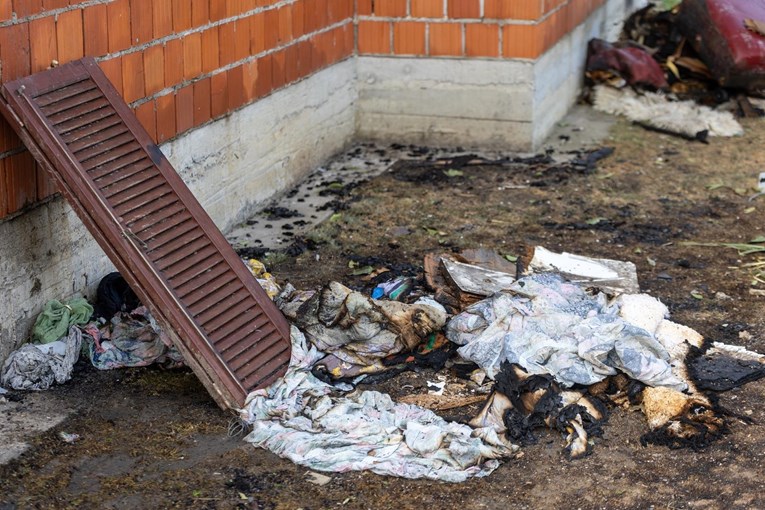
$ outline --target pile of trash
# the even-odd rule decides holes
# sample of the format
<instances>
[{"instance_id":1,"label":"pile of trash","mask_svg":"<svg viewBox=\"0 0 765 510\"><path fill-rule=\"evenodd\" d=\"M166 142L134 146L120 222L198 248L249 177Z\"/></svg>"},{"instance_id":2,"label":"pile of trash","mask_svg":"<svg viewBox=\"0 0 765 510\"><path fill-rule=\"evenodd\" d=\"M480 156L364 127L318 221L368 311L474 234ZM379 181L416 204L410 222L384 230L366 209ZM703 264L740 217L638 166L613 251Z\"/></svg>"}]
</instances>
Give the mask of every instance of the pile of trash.
<instances>
[{"instance_id":1,"label":"pile of trash","mask_svg":"<svg viewBox=\"0 0 765 510\"><path fill-rule=\"evenodd\" d=\"M488 475L523 446L536 442L541 429L559 432L570 459L589 455L613 408L640 406L648 424L641 442L700 449L727 432L731 414L717 407L706 391L724 391L765 376L765 356L738 347L705 341L698 332L669 320L668 308L654 297L640 293L635 266L631 263L548 251L536 246L513 258L482 249L426 256L422 275L390 277L383 271L362 292L333 281L318 290L299 291L290 285L281 286L256 259L243 261L291 322L292 357L286 375L267 388L250 393L239 417L251 430L244 440L317 471L370 470L379 474L457 482ZM154 364L179 367L184 361L119 274L113 273L101 280L95 308L82 299L49 303L35 324L33 342L12 353L0 371L0 384L12 389L41 390L69 379L81 352L100 370ZM395 396L363 387L424 366L436 375L425 394L413 392ZM467 410L463 418L445 417L437 413L460 408Z\"/></svg>"},{"instance_id":2,"label":"pile of trash","mask_svg":"<svg viewBox=\"0 0 765 510\"><path fill-rule=\"evenodd\" d=\"M46 390L55 383L61 384L71 379L74 366L82 355L86 356L94 367L100 370L144 366L156 363L168 367L183 366L183 358L154 320L147 308L143 306L120 274L115 272L104 277L98 287L95 308L82 298L75 298L66 303L53 300L46 304L43 311L37 318L32 333L32 342L24 345L7 358L0 371L0 385L17 390Z\"/></svg>"},{"instance_id":3,"label":"pile of trash","mask_svg":"<svg viewBox=\"0 0 765 510\"><path fill-rule=\"evenodd\" d=\"M537 246L523 254L515 264L489 250L467 250L460 254L430 254L425 258L423 285L406 276L375 283L368 295L333 282L316 291L299 291L287 284L275 301L292 323L293 360L286 376L272 387L251 393L240 417L253 428L245 440L317 471L371 470L381 474L452 481L487 475L497 467L499 459L513 457L521 446L536 442L539 428L560 431L570 458L588 455L606 423L610 408L641 406L649 426L641 441L700 449L727 432L727 416L703 390L729 388L765 376L765 357L741 348L706 342L696 331L668 320L668 309L656 298L640 293L634 264L553 252ZM454 407L443 393L444 383L432 385L428 395L397 397L359 389L365 382L424 365L473 382L473 398L458 398L456 406L484 403L471 419L451 423L412 401L436 410Z\"/></svg>"},{"instance_id":4,"label":"pile of trash","mask_svg":"<svg viewBox=\"0 0 765 510\"><path fill-rule=\"evenodd\" d=\"M706 143L709 137L729 137L743 134L743 129L735 117L758 117L763 115L762 89L765 84L765 4L748 0L677 0L653 3L632 15L625 24L621 39L614 44L595 38L589 42L586 70L590 101L596 109L608 113L621 115L646 128Z\"/></svg>"}]
</instances>

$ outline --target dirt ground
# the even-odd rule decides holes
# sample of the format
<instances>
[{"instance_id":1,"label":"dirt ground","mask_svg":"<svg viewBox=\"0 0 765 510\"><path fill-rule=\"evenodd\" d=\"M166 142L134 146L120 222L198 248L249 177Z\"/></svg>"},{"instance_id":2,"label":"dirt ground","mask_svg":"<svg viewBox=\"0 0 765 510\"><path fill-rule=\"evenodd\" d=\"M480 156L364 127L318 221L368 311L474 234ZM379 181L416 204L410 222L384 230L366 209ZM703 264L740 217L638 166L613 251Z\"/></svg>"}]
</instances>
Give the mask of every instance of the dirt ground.
<instances>
[{"instance_id":1,"label":"dirt ground","mask_svg":"<svg viewBox=\"0 0 765 510\"><path fill-rule=\"evenodd\" d=\"M539 444L524 447L490 476L458 484L406 480L365 473L330 474L332 480L322 487L311 483L306 469L228 435L233 416L219 410L189 370L164 371L153 367L100 373L81 362L71 382L50 391L63 405L77 410L71 418L32 440L34 446L20 458L0 468L0 509L23 508L589 508L765 508L765 380L719 395L721 405L754 420L752 426L733 419L730 433L703 451L673 450L660 446L640 446L639 437L648 430L642 414L615 408L590 457L567 461L559 433L541 432ZM765 297L752 292L752 277L742 265L759 260L756 254L741 257L735 249L683 244L687 242L746 242L765 233L765 196L750 201L757 174L765 169L765 122L749 119L744 137L702 144L675 139L618 121L604 144L616 149L591 172L532 164L426 169L400 165L362 184L319 183L337 195L336 213L296 241L289 253L272 253L264 258L275 276L300 288L313 288L334 279L361 290L374 284L353 273L366 267L391 269L390 274L420 274L424 253L482 247L517 256L523 245L542 245L551 250L632 261L637 265L641 287L667 304L675 321L693 327L709 338L765 352ZM435 376L428 372L402 374L382 385L395 395L414 380ZM80 440L69 445L59 437L61 431L80 434ZM428 151L403 147L418 159L427 158ZM559 141L558 154L579 148ZM389 147L365 147L385 154ZM11 395L24 403L24 393Z\"/></svg>"}]
</instances>

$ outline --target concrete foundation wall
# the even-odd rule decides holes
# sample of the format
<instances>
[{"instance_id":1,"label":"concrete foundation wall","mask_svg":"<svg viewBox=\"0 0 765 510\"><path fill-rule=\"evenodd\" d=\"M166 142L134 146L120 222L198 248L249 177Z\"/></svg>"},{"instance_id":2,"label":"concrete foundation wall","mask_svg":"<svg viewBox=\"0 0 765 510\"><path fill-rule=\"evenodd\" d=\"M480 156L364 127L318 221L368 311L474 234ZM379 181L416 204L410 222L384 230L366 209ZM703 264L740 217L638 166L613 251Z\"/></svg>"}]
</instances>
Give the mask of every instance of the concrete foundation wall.
<instances>
[{"instance_id":1,"label":"concrete foundation wall","mask_svg":"<svg viewBox=\"0 0 765 510\"><path fill-rule=\"evenodd\" d=\"M537 150L552 128L576 101L582 84L587 42L591 37L612 38L618 33L621 22L628 13L645 4L645 0L609 0L537 59L469 59L383 56L369 55L358 57L358 108L356 118L357 135L364 139L386 141L406 141L428 145L454 144L511 150Z\"/></svg>"},{"instance_id":2,"label":"concrete foundation wall","mask_svg":"<svg viewBox=\"0 0 765 510\"><path fill-rule=\"evenodd\" d=\"M354 133L355 67L353 60L346 60L233 113L224 119L192 131L162 146L164 152L219 227L225 231L261 202L278 191L283 190L351 142ZM0 222L0 289L6 289L0 304L0 363L28 337L34 320L45 302L51 299L67 299L75 295L91 296L98 282L113 266L66 202L58 197L23 214Z\"/></svg>"},{"instance_id":3,"label":"concrete foundation wall","mask_svg":"<svg viewBox=\"0 0 765 510\"><path fill-rule=\"evenodd\" d=\"M533 63L520 61L438 59L418 57L411 58L362 56L358 58L358 88L357 133L359 138L436 145L461 144L512 149L525 149L531 136L533 112Z\"/></svg>"}]
</instances>

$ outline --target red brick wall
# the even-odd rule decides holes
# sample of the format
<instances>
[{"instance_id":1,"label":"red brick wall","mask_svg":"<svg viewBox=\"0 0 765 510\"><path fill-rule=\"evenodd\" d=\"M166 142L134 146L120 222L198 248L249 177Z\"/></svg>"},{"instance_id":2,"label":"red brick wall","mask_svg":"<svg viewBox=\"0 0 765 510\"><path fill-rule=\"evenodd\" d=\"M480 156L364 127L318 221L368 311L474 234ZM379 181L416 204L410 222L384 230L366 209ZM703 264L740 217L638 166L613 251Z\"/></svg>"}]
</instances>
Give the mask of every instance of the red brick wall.
<instances>
[{"instance_id":1,"label":"red brick wall","mask_svg":"<svg viewBox=\"0 0 765 510\"><path fill-rule=\"evenodd\" d=\"M358 53L364 55L384 55L487 58L512 58L535 59L551 47L605 2L605 0L357 0L358 28Z\"/></svg>"},{"instance_id":2,"label":"red brick wall","mask_svg":"<svg viewBox=\"0 0 765 510\"><path fill-rule=\"evenodd\" d=\"M347 57L354 52L354 0L112 0L104 2L77 0L0 0L0 81L5 82L45 69L55 60L62 64L86 56L96 57L104 71L134 110L147 131L160 143L269 94L273 91ZM55 193L54 188L4 120L0 120L0 219Z\"/></svg>"}]
</instances>

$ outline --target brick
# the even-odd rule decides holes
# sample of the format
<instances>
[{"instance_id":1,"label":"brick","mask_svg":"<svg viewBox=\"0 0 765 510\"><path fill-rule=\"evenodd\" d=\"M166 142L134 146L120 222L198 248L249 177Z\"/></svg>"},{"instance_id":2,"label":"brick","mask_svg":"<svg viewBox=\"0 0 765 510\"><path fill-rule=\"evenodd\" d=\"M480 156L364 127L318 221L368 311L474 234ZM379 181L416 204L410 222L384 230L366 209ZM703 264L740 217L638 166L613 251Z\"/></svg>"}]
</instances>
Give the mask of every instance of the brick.
<instances>
[{"instance_id":1,"label":"brick","mask_svg":"<svg viewBox=\"0 0 765 510\"><path fill-rule=\"evenodd\" d=\"M157 123L157 143L161 143L174 137L177 133L176 128L175 99L173 93L156 98L155 104Z\"/></svg>"},{"instance_id":2,"label":"brick","mask_svg":"<svg viewBox=\"0 0 765 510\"><path fill-rule=\"evenodd\" d=\"M256 85L256 96L260 98L270 94L273 89L272 56L269 54L257 60L257 71L258 75Z\"/></svg>"},{"instance_id":3,"label":"brick","mask_svg":"<svg viewBox=\"0 0 765 510\"><path fill-rule=\"evenodd\" d=\"M319 34L316 34L310 38L313 49L312 59L317 69L321 69L327 66L331 57L331 35L328 42L326 33Z\"/></svg>"},{"instance_id":4,"label":"brick","mask_svg":"<svg viewBox=\"0 0 765 510\"><path fill-rule=\"evenodd\" d=\"M56 23L56 32L58 52L58 60L62 64L82 58L84 54L83 25L82 10L77 9L72 11L64 12L58 15Z\"/></svg>"},{"instance_id":5,"label":"brick","mask_svg":"<svg viewBox=\"0 0 765 510\"><path fill-rule=\"evenodd\" d=\"M88 7L83 10L84 56L101 56L109 53L109 46L107 24L107 5L100 4Z\"/></svg>"},{"instance_id":6,"label":"brick","mask_svg":"<svg viewBox=\"0 0 765 510\"><path fill-rule=\"evenodd\" d=\"M305 7L303 0L299 0L294 4L292 6L292 34L294 38L299 38L305 34Z\"/></svg>"},{"instance_id":7,"label":"brick","mask_svg":"<svg viewBox=\"0 0 765 510\"><path fill-rule=\"evenodd\" d=\"M137 45L146 43L153 39L153 9L149 8L144 0L131 0L130 5L132 45Z\"/></svg>"},{"instance_id":8,"label":"brick","mask_svg":"<svg viewBox=\"0 0 765 510\"><path fill-rule=\"evenodd\" d=\"M155 104L153 100L150 100L140 105L134 110L136 117L155 143L157 142L156 115Z\"/></svg>"},{"instance_id":9,"label":"brick","mask_svg":"<svg viewBox=\"0 0 765 510\"><path fill-rule=\"evenodd\" d=\"M22 24L12 25L4 27L0 27L0 60L2 63L2 73L1 77L3 82L7 82L20 77L30 74L31 59L30 55L29 24L23 22Z\"/></svg>"},{"instance_id":10,"label":"brick","mask_svg":"<svg viewBox=\"0 0 765 510\"><path fill-rule=\"evenodd\" d=\"M173 30L177 33L190 29L192 26L192 7L191 0L172 0Z\"/></svg>"},{"instance_id":11,"label":"brick","mask_svg":"<svg viewBox=\"0 0 765 510\"><path fill-rule=\"evenodd\" d=\"M359 21L358 26L358 51L362 54L391 54L390 41L390 22L364 21Z\"/></svg>"},{"instance_id":12,"label":"brick","mask_svg":"<svg viewBox=\"0 0 765 510\"><path fill-rule=\"evenodd\" d=\"M226 6L225 1L221 0L209 0L209 13L210 21L218 21L226 17Z\"/></svg>"},{"instance_id":13,"label":"brick","mask_svg":"<svg viewBox=\"0 0 765 510\"><path fill-rule=\"evenodd\" d=\"M558 10L546 18L543 22L538 25L538 38L541 38L540 54L545 52L561 39L566 33L567 28L566 21L566 16L567 12L564 10Z\"/></svg>"},{"instance_id":14,"label":"brick","mask_svg":"<svg viewBox=\"0 0 765 510\"><path fill-rule=\"evenodd\" d=\"M374 15L388 17L404 17L407 13L407 4L406 0L375 0L373 4L374 10Z\"/></svg>"},{"instance_id":15,"label":"brick","mask_svg":"<svg viewBox=\"0 0 765 510\"><path fill-rule=\"evenodd\" d=\"M296 81L300 78L299 69L299 48L297 44L293 44L286 49L286 69L285 67L286 82L291 83Z\"/></svg>"},{"instance_id":16,"label":"brick","mask_svg":"<svg viewBox=\"0 0 765 510\"><path fill-rule=\"evenodd\" d=\"M242 64L242 80L243 104L247 104L253 101L256 97L256 86L258 74L257 71L257 60L253 60Z\"/></svg>"},{"instance_id":17,"label":"brick","mask_svg":"<svg viewBox=\"0 0 765 510\"><path fill-rule=\"evenodd\" d=\"M224 72L211 76L211 117L216 118L226 114L228 110L228 96L227 73Z\"/></svg>"},{"instance_id":18,"label":"brick","mask_svg":"<svg viewBox=\"0 0 765 510\"><path fill-rule=\"evenodd\" d=\"M111 54L131 47L130 14L129 0L116 0L107 5L108 50Z\"/></svg>"},{"instance_id":19,"label":"brick","mask_svg":"<svg viewBox=\"0 0 765 510\"><path fill-rule=\"evenodd\" d=\"M337 27L330 32L331 38L331 45L330 58L332 63L338 62L342 58L343 42L342 27Z\"/></svg>"},{"instance_id":20,"label":"brick","mask_svg":"<svg viewBox=\"0 0 765 510\"><path fill-rule=\"evenodd\" d=\"M189 80L195 78L202 72L201 47L201 34L199 33L187 34L183 39L183 61L184 79Z\"/></svg>"},{"instance_id":21,"label":"brick","mask_svg":"<svg viewBox=\"0 0 765 510\"><path fill-rule=\"evenodd\" d=\"M17 18L21 18L40 13L43 9L42 0L13 0L13 10ZM2 0L4 4L10 0Z\"/></svg>"},{"instance_id":22,"label":"brick","mask_svg":"<svg viewBox=\"0 0 765 510\"><path fill-rule=\"evenodd\" d=\"M250 56L250 28L249 21L245 19L240 19L235 22L235 34L234 45L235 59L238 61Z\"/></svg>"},{"instance_id":23,"label":"brick","mask_svg":"<svg viewBox=\"0 0 765 510\"><path fill-rule=\"evenodd\" d=\"M180 134L190 129L194 126L193 113L194 115L194 102L193 85L188 85L177 90L175 97L176 129L176 133Z\"/></svg>"},{"instance_id":24,"label":"brick","mask_svg":"<svg viewBox=\"0 0 765 510\"><path fill-rule=\"evenodd\" d=\"M51 176L40 165L35 162L36 185L37 189L37 199L42 200L51 196L58 192L55 182Z\"/></svg>"},{"instance_id":25,"label":"brick","mask_svg":"<svg viewBox=\"0 0 765 510\"><path fill-rule=\"evenodd\" d=\"M534 20L539 19L542 15L542 4L543 0L529 0L519 1L515 0L511 1L505 0L485 0L484 9L484 18L497 19Z\"/></svg>"},{"instance_id":26,"label":"brick","mask_svg":"<svg viewBox=\"0 0 765 510\"><path fill-rule=\"evenodd\" d=\"M174 39L166 42L164 49L165 56L164 60L165 64L165 87L173 86L182 82L184 78L184 56L183 39Z\"/></svg>"},{"instance_id":27,"label":"brick","mask_svg":"<svg viewBox=\"0 0 765 510\"><path fill-rule=\"evenodd\" d=\"M142 51L128 54L122 56L123 97L127 103L132 102L145 96L145 79L143 63L143 56Z\"/></svg>"},{"instance_id":28,"label":"brick","mask_svg":"<svg viewBox=\"0 0 765 510\"><path fill-rule=\"evenodd\" d=\"M241 0L225 0L226 11L226 17L234 17L239 15L244 12L244 2ZM219 0L223 2L224 0Z\"/></svg>"},{"instance_id":29,"label":"brick","mask_svg":"<svg viewBox=\"0 0 765 510\"><path fill-rule=\"evenodd\" d=\"M292 5L286 5L278 9L278 39L280 46L288 43L293 39L292 28Z\"/></svg>"},{"instance_id":30,"label":"brick","mask_svg":"<svg viewBox=\"0 0 765 510\"><path fill-rule=\"evenodd\" d=\"M277 10L269 10L264 13L264 37L266 50L274 49L278 46L279 40L279 18Z\"/></svg>"},{"instance_id":31,"label":"brick","mask_svg":"<svg viewBox=\"0 0 765 510\"><path fill-rule=\"evenodd\" d=\"M231 111L241 107L244 103L244 97L243 70L242 66L237 66L227 71L228 105L228 110Z\"/></svg>"},{"instance_id":32,"label":"brick","mask_svg":"<svg viewBox=\"0 0 765 510\"><path fill-rule=\"evenodd\" d=\"M324 61L325 59L318 44L316 36L314 36L307 39L310 48L311 56L312 70L315 71L321 69L324 65Z\"/></svg>"},{"instance_id":33,"label":"brick","mask_svg":"<svg viewBox=\"0 0 765 510\"><path fill-rule=\"evenodd\" d=\"M3 171L0 171L0 177L4 177L4 190L0 189L0 193L4 194L6 199L5 208L5 213L10 214L18 211L37 200L37 186L34 161L30 153L26 151L8 157L0 161Z\"/></svg>"},{"instance_id":34,"label":"brick","mask_svg":"<svg viewBox=\"0 0 765 510\"><path fill-rule=\"evenodd\" d=\"M372 5L372 0L357 0L357 15L369 15L373 14Z\"/></svg>"},{"instance_id":35,"label":"brick","mask_svg":"<svg viewBox=\"0 0 765 510\"><path fill-rule=\"evenodd\" d=\"M17 136L11 126L0 116L0 153L12 150L19 148L23 145L21 141Z\"/></svg>"},{"instance_id":36,"label":"brick","mask_svg":"<svg viewBox=\"0 0 765 510\"><path fill-rule=\"evenodd\" d=\"M199 126L211 119L211 80L208 78L193 83L194 101L194 125Z\"/></svg>"},{"instance_id":37,"label":"brick","mask_svg":"<svg viewBox=\"0 0 765 510\"><path fill-rule=\"evenodd\" d=\"M442 18L444 15L443 0L411 0L411 15L415 17Z\"/></svg>"},{"instance_id":38,"label":"brick","mask_svg":"<svg viewBox=\"0 0 765 510\"><path fill-rule=\"evenodd\" d=\"M395 22L394 26L393 45L395 54L418 55L424 55L426 51L425 40L425 28L426 24L422 22Z\"/></svg>"},{"instance_id":39,"label":"brick","mask_svg":"<svg viewBox=\"0 0 765 510\"><path fill-rule=\"evenodd\" d=\"M433 56L463 56L462 27L461 23L431 23L429 27L429 54Z\"/></svg>"},{"instance_id":40,"label":"brick","mask_svg":"<svg viewBox=\"0 0 765 510\"><path fill-rule=\"evenodd\" d=\"M353 54L355 50L355 36L354 27L353 23L349 23L343 26L343 57L349 56Z\"/></svg>"},{"instance_id":41,"label":"brick","mask_svg":"<svg viewBox=\"0 0 765 510\"><path fill-rule=\"evenodd\" d=\"M233 63L236 59L235 50L236 24L232 21L219 25L218 30L219 44L218 42L219 54L219 65L224 66Z\"/></svg>"},{"instance_id":42,"label":"brick","mask_svg":"<svg viewBox=\"0 0 765 510\"><path fill-rule=\"evenodd\" d=\"M202 65L202 71L205 73L210 73L219 67L219 31L218 27L212 27L201 33Z\"/></svg>"},{"instance_id":43,"label":"brick","mask_svg":"<svg viewBox=\"0 0 765 510\"><path fill-rule=\"evenodd\" d=\"M499 57L499 25L494 24L476 23L470 23L465 25L465 55L473 57Z\"/></svg>"},{"instance_id":44,"label":"brick","mask_svg":"<svg viewBox=\"0 0 765 510\"><path fill-rule=\"evenodd\" d=\"M348 17L346 10L348 4L347 0L334 0L328 3L328 24L334 24L339 22Z\"/></svg>"},{"instance_id":45,"label":"brick","mask_svg":"<svg viewBox=\"0 0 765 510\"><path fill-rule=\"evenodd\" d=\"M57 59L57 41L54 17L50 16L31 21L29 24L30 48L31 72L35 73L46 69L50 66L52 61Z\"/></svg>"},{"instance_id":46,"label":"brick","mask_svg":"<svg viewBox=\"0 0 765 510\"><path fill-rule=\"evenodd\" d=\"M326 27L330 24L329 21L329 0L315 0L315 11L313 11L317 21L317 29L321 29ZM334 1L341 1L339 0L331 0Z\"/></svg>"},{"instance_id":47,"label":"brick","mask_svg":"<svg viewBox=\"0 0 765 510\"><path fill-rule=\"evenodd\" d=\"M12 7L12 3L7 1L0 1L0 21L4 21L9 20L12 18L13 11Z\"/></svg>"},{"instance_id":48,"label":"brick","mask_svg":"<svg viewBox=\"0 0 765 510\"><path fill-rule=\"evenodd\" d=\"M502 28L503 32L503 57L508 58L522 58L535 59L542 53L542 39L540 36L541 25L506 25Z\"/></svg>"},{"instance_id":49,"label":"brick","mask_svg":"<svg viewBox=\"0 0 765 510\"><path fill-rule=\"evenodd\" d=\"M161 90L165 87L165 74L164 49L160 44L146 48L143 54L143 61L145 77L145 93L147 96L152 95Z\"/></svg>"},{"instance_id":50,"label":"brick","mask_svg":"<svg viewBox=\"0 0 765 510\"><path fill-rule=\"evenodd\" d=\"M210 19L210 10L209 0L192 0L192 23L193 27L199 27L204 25L208 23Z\"/></svg>"},{"instance_id":51,"label":"brick","mask_svg":"<svg viewBox=\"0 0 765 510\"><path fill-rule=\"evenodd\" d=\"M272 54L272 84L274 90L278 90L286 84L286 53L283 49Z\"/></svg>"},{"instance_id":52,"label":"brick","mask_svg":"<svg viewBox=\"0 0 765 510\"><path fill-rule=\"evenodd\" d=\"M328 26L328 4L327 0L305 0L304 17L304 25L306 34Z\"/></svg>"},{"instance_id":53,"label":"brick","mask_svg":"<svg viewBox=\"0 0 765 510\"><path fill-rule=\"evenodd\" d=\"M448 0L448 17L453 19L470 18L480 18L480 0ZM505 0L510 2L525 1L530 1L528 0Z\"/></svg>"},{"instance_id":54,"label":"brick","mask_svg":"<svg viewBox=\"0 0 765 510\"><path fill-rule=\"evenodd\" d=\"M64 8L70 5L68 0L42 0L42 6L44 11L48 11L56 9ZM2 2L5 3L10 3L8 2Z\"/></svg>"},{"instance_id":55,"label":"brick","mask_svg":"<svg viewBox=\"0 0 765 510\"><path fill-rule=\"evenodd\" d=\"M304 77L310 74L314 71L312 60L312 53L310 41L305 40L298 43L298 72L301 77Z\"/></svg>"},{"instance_id":56,"label":"brick","mask_svg":"<svg viewBox=\"0 0 765 510\"><path fill-rule=\"evenodd\" d=\"M122 57L118 57L107 60L103 60L99 62L99 66L104 73L120 95L124 97L123 90L122 65Z\"/></svg>"},{"instance_id":57,"label":"brick","mask_svg":"<svg viewBox=\"0 0 765 510\"><path fill-rule=\"evenodd\" d=\"M248 18L250 25L250 44L251 48L250 51L253 56L266 50L265 31L265 17L264 13L258 13Z\"/></svg>"},{"instance_id":58,"label":"brick","mask_svg":"<svg viewBox=\"0 0 765 510\"><path fill-rule=\"evenodd\" d=\"M156 39L164 37L173 33L173 17L172 0L153 0L152 5L152 14L153 36Z\"/></svg>"}]
</instances>

